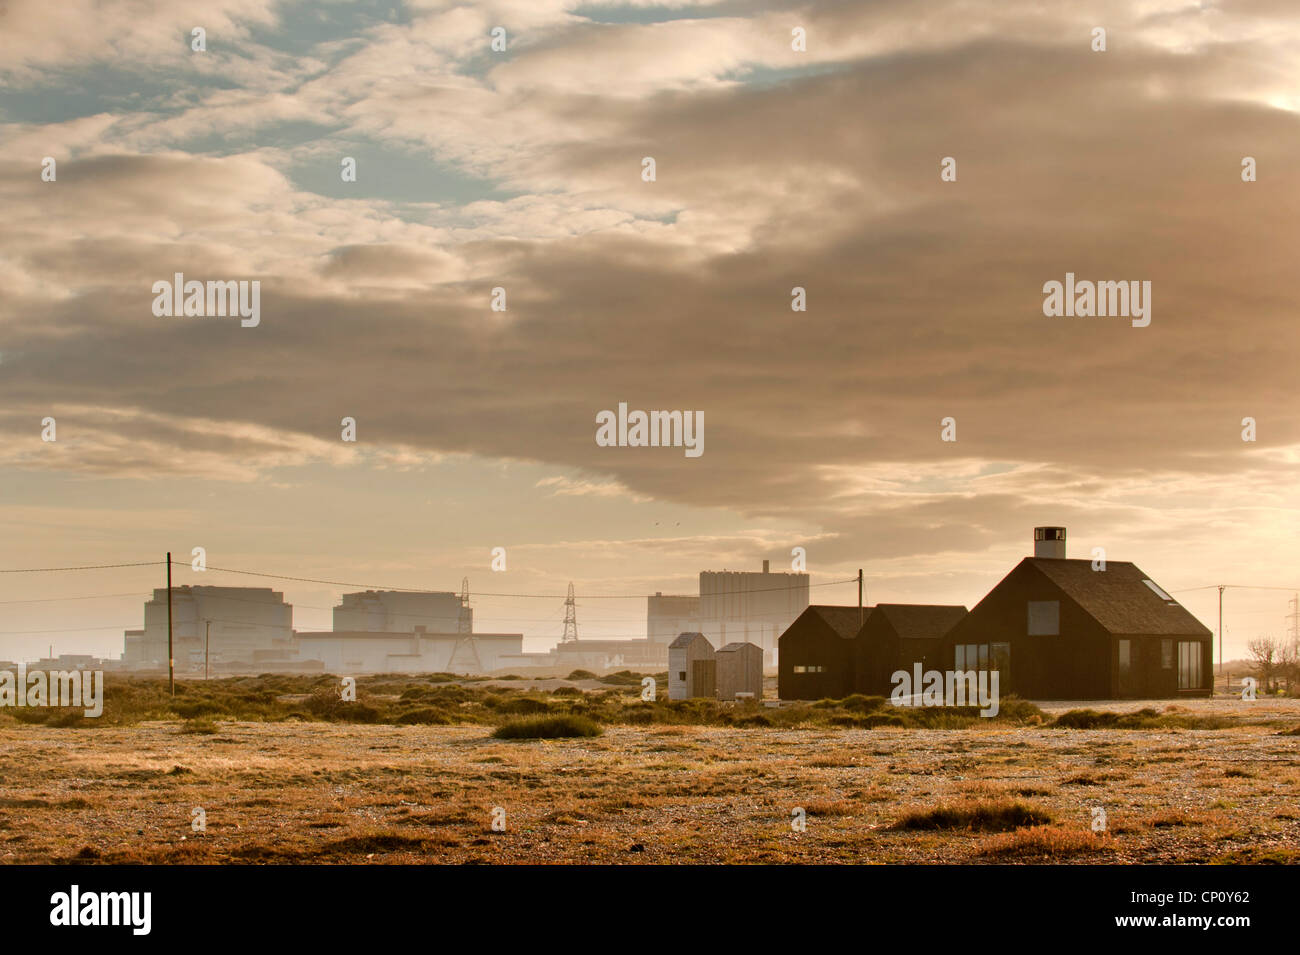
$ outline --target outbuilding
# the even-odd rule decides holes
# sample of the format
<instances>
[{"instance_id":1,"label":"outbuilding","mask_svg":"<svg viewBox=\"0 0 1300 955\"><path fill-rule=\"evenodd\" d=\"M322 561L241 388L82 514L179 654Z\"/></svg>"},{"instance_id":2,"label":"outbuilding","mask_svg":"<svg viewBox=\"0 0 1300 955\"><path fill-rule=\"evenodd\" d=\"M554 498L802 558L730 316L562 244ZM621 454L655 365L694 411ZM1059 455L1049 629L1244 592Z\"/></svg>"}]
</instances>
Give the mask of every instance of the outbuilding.
<instances>
[{"instance_id":1,"label":"outbuilding","mask_svg":"<svg viewBox=\"0 0 1300 955\"><path fill-rule=\"evenodd\" d=\"M734 701L738 693L750 694L754 700L761 699L763 694L763 669L764 651L759 645L747 642L731 642L717 650L716 656L717 699L725 701Z\"/></svg>"},{"instance_id":2,"label":"outbuilding","mask_svg":"<svg viewBox=\"0 0 1300 955\"><path fill-rule=\"evenodd\" d=\"M669 646L669 700L684 700L696 697L714 697L716 693L716 655L713 645L701 632L681 633Z\"/></svg>"}]
</instances>

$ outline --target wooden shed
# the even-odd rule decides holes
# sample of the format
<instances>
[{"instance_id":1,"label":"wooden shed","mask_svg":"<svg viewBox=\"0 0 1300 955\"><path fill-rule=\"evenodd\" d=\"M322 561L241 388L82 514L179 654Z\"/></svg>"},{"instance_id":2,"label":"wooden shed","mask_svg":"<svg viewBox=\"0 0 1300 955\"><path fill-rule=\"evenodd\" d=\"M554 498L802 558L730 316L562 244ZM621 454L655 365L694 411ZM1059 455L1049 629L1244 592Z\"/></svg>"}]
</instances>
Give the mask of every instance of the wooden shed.
<instances>
[{"instance_id":1,"label":"wooden shed","mask_svg":"<svg viewBox=\"0 0 1300 955\"><path fill-rule=\"evenodd\" d=\"M712 644L701 632L681 633L669 646L669 700L683 700L695 697L714 697L716 693L716 655Z\"/></svg>"},{"instance_id":2,"label":"wooden shed","mask_svg":"<svg viewBox=\"0 0 1300 955\"><path fill-rule=\"evenodd\" d=\"M1211 695L1212 633L1132 562L1107 561L1104 570L1093 569L1093 561L1027 556L943 638L936 669L999 670L1000 695L1013 693L1028 699L1168 698Z\"/></svg>"},{"instance_id":3,"label":"wooden shed","mask_svg":"<svg viewBox=\"0 0 1300 955\"><path fill-rule=\"evenodd\" d=\"M878 604L855 639L857 657L855 691L869 695L889 696L893 688L892 673L902 670L912 673L914 664L921 663L923 670L940 669L938 651L941 640L967 613L965 606L945 605Z\"/></svg>"},{"instance_id":4,"label":"wooden shed","mask_svg":"<svg viewBox=\"0 0 1300 955\"><path fill-rule=\"evenodd\" d=\"M731 642L717 650L716 656L717 698L724 701L733 701L738 693L752 694L754 699L761 699L763 694L763 665L764 653L760 646L747 642Z\"/></svg>"},{"instance_id":5,"label":"wooden shed","mask_svg":"<svg viewBox=\"0 0 1300 955\"><path fill-rule=\"evenodd\" d=\"M854 638L862 627L862 621L870 619L871 608L860 609L855 606L811 605L803 612L778 639L778 696L784 700L817 700L827 698L842 698L854 692L856 654Z\"/></svg>"}]
</instances>

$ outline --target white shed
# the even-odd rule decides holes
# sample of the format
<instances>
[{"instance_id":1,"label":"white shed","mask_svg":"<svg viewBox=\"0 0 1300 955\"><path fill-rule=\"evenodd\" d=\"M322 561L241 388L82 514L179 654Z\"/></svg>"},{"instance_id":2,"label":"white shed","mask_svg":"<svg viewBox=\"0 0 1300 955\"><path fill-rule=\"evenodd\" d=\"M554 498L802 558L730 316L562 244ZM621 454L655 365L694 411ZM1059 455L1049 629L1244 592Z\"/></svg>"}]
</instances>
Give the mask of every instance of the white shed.
<instances>
[{"instance_id":1,"label":"white shed","mask_svg":"<svg viewBox=\"0 0 1300 955\"><path fill-rule=\"evenodd\" d=\"M716 677L715 651L711 643L702 633L681 633L669 646L669 700L683 700L695 697L711 697L715 695Z\"/></svg>"}]
</instances>

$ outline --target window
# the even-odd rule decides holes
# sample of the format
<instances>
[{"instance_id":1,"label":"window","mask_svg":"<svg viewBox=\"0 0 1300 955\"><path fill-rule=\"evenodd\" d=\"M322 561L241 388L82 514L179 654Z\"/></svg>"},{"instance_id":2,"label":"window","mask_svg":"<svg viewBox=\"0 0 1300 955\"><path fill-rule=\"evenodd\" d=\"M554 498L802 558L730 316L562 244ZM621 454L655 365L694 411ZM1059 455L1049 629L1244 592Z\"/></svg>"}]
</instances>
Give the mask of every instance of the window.
<instances>
[{"instance_id":1,"label":"window","mask_svg":"<svg viewBox=\"0 0 1300 955\"><path fill-rule=\"evenodd\" d=\"M992 664L990 668L999 672L1002 691L1005 692L1010 683L1010 669L1011 647L1010 643L1004 642L991 644L990 653Z\"/></svg>"},{"instance_id":2,"label":"window","mask_svg":"<svg viewBox=\"0 0 1300 955\"><path fill-rule=\"evenodd\" d=\"M687 677L686 671L679 671L678 678L679 681L685 681Z\"/></svg>"},{"instance_id":3,"label":"window","mask_svg":"<svg viewBox=\"0 0 1300 955\"><path fill-rule=\"evenodd\" d=\"M1143 579L1142 582L1158 596L1162 599L1170 603L1175 603L1174 599L1170 595L1157 585L1151 579Z\"/></svg>"},{"instance_id":4,"label":"window","mask_svg":"<svg viewBox=\"0 0 1300 955\"><path fill-rule=\"evenodd\" d=\"M826 667L822 666L806 665L795 665L793 668L793 673L799 674L810 673L817 673L826 672Z\"/></svg>"},{"instance_id":5,"label":"window","mask_svg":"<svg viewBox=\"0 0 1300 955\"><path fill-rule=\"evenodd\" d=\"M1048 635L1059 635L1059 601L1028 601L1027 635L1031 636Z\"/></svg>"},{"instance_id":6,"label":"window","mask_svg":"<svg viewBox=\"0 0 1300 955\"><path fill-rule=\"evenodd\" d=\"M1201 673L1202 656L1200 643L1196 641L1179 641L1179 689L1199 689L1203 688Z\"/></svg>"},{"instance_id":7,"label":"window","mask_svg":"<svg viewBox=\"0 0 1300 955\"><path fill-rule=\"evenodd\" d=\"M1119 668L1121 675L1126 675L1130 672L1131 664L1131 641L1126 639L1122 639L1118 641L1118 658Z\"/></svg>"},{"instance_id":8,"label":"window","mask_svg":"<svg viewBox=\"0 0 1300 955\"><path fill-rule=\"evenodd\" d=\"M958 644L954 646L954 669L958 671L984 671L996 669L1001 671L1003 679L1008 678L1011 648L1009 643L995 643L991 644Z\"/></svg>"},{"instance_id":9,"label":"window","mask_svg":"<svg viewBox=\"0 0 1300 955\"><path fill-rule=\"evenodd\" d=\"M1172 669L1174 665L1174 656L1173 647L1174 641L1171 639L1163 639L1161 642L1161 665L1163 669Z\"/></svg>"}]
</instances>

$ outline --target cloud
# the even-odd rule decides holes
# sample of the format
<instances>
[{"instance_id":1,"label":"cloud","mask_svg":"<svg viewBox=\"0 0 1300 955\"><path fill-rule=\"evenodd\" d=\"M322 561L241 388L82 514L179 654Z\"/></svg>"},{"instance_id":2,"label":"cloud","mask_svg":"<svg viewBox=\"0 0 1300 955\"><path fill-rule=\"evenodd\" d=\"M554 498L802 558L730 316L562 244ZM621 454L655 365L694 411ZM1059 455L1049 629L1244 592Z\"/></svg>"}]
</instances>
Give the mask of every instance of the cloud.
<instances>
[{"instance_id":1,"label":"cloud","mask_svg":"<svg viewBox=\"0 0 1300 955\"><path fill-rule=\"evenodd\" d=\"M285 26L279 7L225 4L207 19L243 38L232 89L198 88L178 101L49 122L6 124L0 164L3 372L13 466L124 476L193 472L243 483L285 466L346 467L357 460L336 441L339 417L357 417L367 460L398 469L446 454L542 463L564 474L541 485L557 497L674 502L804 529L831 562L1007 547L1005 527L1064 521L1128 541L1163 525L1200 540L1205 508L1267 508L1271 520L1294 525L1292 482L1300 429L1293 391L1297 195L1284 171L1300 146L1294 103L1296 36L1286 5L1174 3L1043 8L1038 4L819 4L814 7L719 7L678 22L594 24L561 3L479 9L423 4L406 21L367 25L350 44L291 60L252 26ZM295 186L286 169L305 159L337 169L338 157L312 136L350 136L419 153L519 195L471 201L332 199ZM188 54L157 56L195 15L151 9L100 47L56 31L32 6L10 4L17 77L35 84L37 66L148 55L153 68L178 77ZM632 406L703 410L708 424L705 456L594 445L594 413L624 400ZM263 324L152 317L150 284L179 270L190 277L262 280ZM1043 317L1041 286L1065 275L1153 282L1153 323ZM57 407L70 442L56 449L33 446L34 422ZM485 32L500 20L514 36L509 57L491 60ZM62 151L57 184L39 181L40 157ZM808 24L809 56L789 51L790 24ZM1093 20L1110 31L1106 54L1088 48ZM272 134L301 122L321 131L279 143ZM1259 419L1259 445L1242 444L1239 421ZM1240 182L1243 155L1259 159L1260 182ZM491 288L509 292L508 313L488 310ZM943 156L958 159L958 182L939 181ZM957 418L958 442L940 441L939 420ZM658 181L640 180L641 156L657 158ZM807 289L809 311L790 311L792 287ZM122 24L129 8L113 5L95 23ZM226 142L272 139L230 152Z\"/></svg>"}]
</instances>

